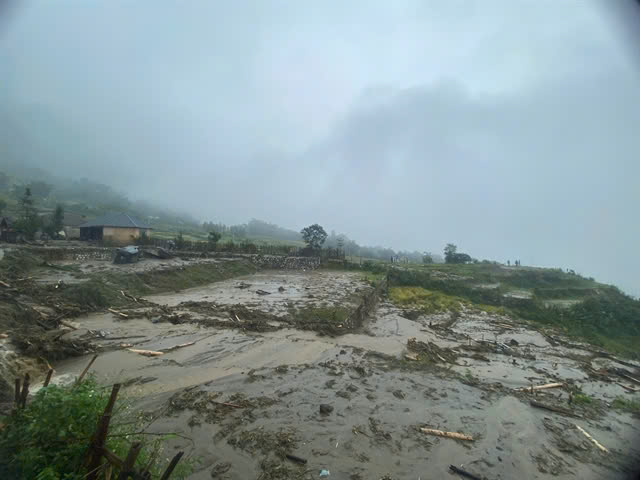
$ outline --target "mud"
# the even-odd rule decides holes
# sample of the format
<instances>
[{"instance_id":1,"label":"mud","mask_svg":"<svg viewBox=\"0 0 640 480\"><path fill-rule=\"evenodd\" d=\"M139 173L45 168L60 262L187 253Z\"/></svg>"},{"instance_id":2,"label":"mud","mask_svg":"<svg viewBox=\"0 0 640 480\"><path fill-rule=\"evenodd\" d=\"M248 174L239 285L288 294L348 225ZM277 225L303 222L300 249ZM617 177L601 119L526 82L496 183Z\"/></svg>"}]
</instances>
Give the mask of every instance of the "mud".
<instances>
[{"instance_id":1,"label":"mud","mask_svg":"<svg viewBox=\"0 0 640 480\"><path fill-rule=\"evenodd\" d=\"M65 320L71 327L57 340L101 353L91 370L104 384L119 382L136 407L154 418L149 431L179 433L168 446L185 449L198 462L192 479L312 479L324 468L337 479L447 479L450 463L483 478L627 478L640 457L640 420L613 407L615 397L640 398L619 385L633 386L628 377L640 377L640 366L508 318L463 308L458 314L409 315L383 297L371 307L368 318L356 328L345 328L346 320L374 290L358 273L319 270L311 271L265 271L190 289L132 300L118 308L127 318L101 310ZM90 354L52 362L56 372L52 382L69 383L86 367ZM425 435L421 426L472 435L473 442ZM610 451L605 455L575 427L579 425ZM530 386L562 381L564 387L531 392ZM532 407L530 400L568 411L570 415ZM165 352L151 358L133 352L129 348ZM21 365L33 369L37 388L37 371L43 364Z\"/></svg>"}]
</instances>

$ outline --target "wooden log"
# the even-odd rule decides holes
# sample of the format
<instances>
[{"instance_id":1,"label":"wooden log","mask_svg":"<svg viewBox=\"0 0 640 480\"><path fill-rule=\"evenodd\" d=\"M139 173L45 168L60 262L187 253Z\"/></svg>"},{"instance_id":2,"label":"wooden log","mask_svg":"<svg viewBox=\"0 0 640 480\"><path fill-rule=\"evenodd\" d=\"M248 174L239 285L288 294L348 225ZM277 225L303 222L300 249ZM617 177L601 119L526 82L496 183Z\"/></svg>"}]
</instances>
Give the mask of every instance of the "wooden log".
<instances>
[{"instance_id":1,"label":"wooden log","mask_svg":"<svg viewBox=\"0 0 640 480\"><path fill-rule=\"evenodd\" d=\"M168 479L173 472L173 471L184 454L184 452L182 451L176 454L173 458L165 471L162 475L160 479L161 480L168 480Z\"/></svg>"},{"instance_id":2,"label":"wooden log","mask_svg":"<svg viewBox=\"0 0 640 480\"><path fill-rule=\"evenodd\" d=\"M63 320L59 320L59 322L60 324L69 328L73 330L77 330L77 327Z\"/></svg>"},{"instance_id":3,"label":"wooden log","mask_svg":"<svg viewBox=\"0 0 640 480\"><path fill-rule=\"evenodd\" d=\"M122 312L120 312L114 309L110 308L108 308L108 311L114 314L118 315L123 318L128 318L128 315Z\"/></svg>"},{"instance_id":4,"label":"wooden log","mask_svg":"<svg viewBox=\"0 0 640 480\"><path fill-rule=\"evenodd\" d=\"M110 423L112 413L121 384L114 384L112 390L109 400L101 417L98 422L97 428L89 447L89 451L90 455L88 465L88 469L87 480L96 480L97 478L99 468L103 454L103 450Z\"/></svg>"},{"instance_id":5,"label":"wooden log","mask_svg":"<svg viewBox=\"0 0 640 480\"><path fill-rule=\"evenodd\" d=\"M560 382L556 382L558 383L552 383L541 385L529 387L524 387L516 389L518 391L535 391L553 388L559 388L564 386L564 383Z\"/></svg>"},{"instance_id":6,"label":"wooden log","mask_svg":"<svg viewBox=\"0 0 640 480\"><path fill-rule=\"evenodd\" d=\"M115 466L119 469L122 469L124 464L124 460L123 460L105 447L103 447L102 452L102 454L109 463Z\"/></svg>"},{"instance_id":7,"label":"wooden log","mask_svg":"<svg viewBox=\"0 0 640 480\"><path fill-rule=\"evenodd\" d=\"M453 465L450 465L449 468L453 473L456 473L464 477L469 478L473 480L483 480L482 478Z\"/></svg>"},{"instance_id":8,"label":"wooden log","mask_svg":"<svg viewBox=\"0 0 640 480\"><path fill-rule=\"evenodd\" d=\"M149 357L155 356L159 356L164 354L164 352L158 351L147 350L131 348L128 348L128 351L139 354L145 356L151 356Z\"/></svg>"},{"instance_id":9,"label":"wooden log","mask_svg":"<svg viewBox=\"0 0 640 480\"><path fill-rule=\"evenodd\" d=\"M437 436L455 439L461 440L472 441L474 440L472 436L459 433L455 432L449 432L435 429L425 428L419 428L423 433Z\"/></svg>"},{"instance_id":10,"label":"wooden log","mask_svg":"<svg viewBox=\"0 0 640 480\"><path fill-rule=\"evenodd\" d=\"M133 467L143 445L139 442L136 442L131 446L118 477L118 480L128 480L130 476L134 476L135 472L133 471Z\"/></svg>"},{"instance_id":11,"label":"wooden log","mask_svg":"<svg viewBox=\"0 0 640 480\"><path fill-rule=\"evenodd\" d=\"M211 400L213 404L214 403L217 404L234 408L245 408L243 406L231 403L225 402L220 402Z\"/></svg>"},{"instance_id":12,"label":"wooden log","mask_svg":"<svg viewBox=\"0 0 640 480\"><path fill-rule=\"evenodd\" d=\"M5 333L0 333L0 339L5 339L9 337L9 335Z\"/></svg>"},{"instance_id":13,"label":"wooden log","mask_svg":"<svg viewBox=\"0 0 640 480\"><path fill-rule=\"evenodd\" d=\"M49 384L53 374L53 368L49 368L47 375L43 384L43 387L47 387Z\"/></svg>"},{"instance_id":14,"label":"wooden log","mask_svg":"<svg viewBox=\"0 0 640 480\"><path fill-rule=\"evenodd\" d=\"M28 373L26 373L23 381L22 388L19 405L22 409L26 406L26 402L29 392L30 381L30 377Z\"/></svg>"},{"instance_id":15,"label":"wooden log","mask_svg":"<svg viewBox=\"0 0 640 480\"><path fill-rule=\"evenodd\" d=\"M294 462L301 464L306 464L307 462L307 460L305 459L292 454L285 454L286 458Z\"/></svg>"},{"instance_id":16,"label":"wooden log","mask_svg":"<svg viewBox=\"0 0 640 480\"><path fill-rule=\"evenodd\" d=\"M640 391L640 389L628 386L618 382L616 382L618 385L622 387L626 390L633 393L638 392Z\"/></svg>"},{"instance_id":17,"label":"wooden log","mask_svg":"<svg viewBox=\"0 0 640 480\"><path fill-rule=\"evenodd\" d=\"M192 342L188 342L172 346L162 350L163 353L171 352L171 351L182 348L194 345L197 342L193 341Z\"/></svg>"},{"instance_id":18,"label":"wooden log","mask_svg":"<svg viewBox=\"0 0 640 480\"><path fill-rule=\"evenodd\" d=\"M608 450L596 440L588 433L578 425L574 424L578 430L582 433L602 451L605 453L608 453Z\"/></svg>"},{"instance_id":19,"label":"wooden log","mask_svg":"<svg viewBox=\"0 0 640 480\"><path fill-rule=\"evenodd\" d=\"M624 378L628 380L634 382L632 383L640 384L640 380L637 379L629 375L624 374L620 373L619 375Z\"/></svg>"},{"instance_id":20,"label":"wooden log","mask_svg":"<svg viewBox=\"0 0 640 480\"><path fill-rule=\"evenodd\" d=\"M7 283L3 281L0 281L0 285L6 288L11 288L11 286Z\"/></svg>"},{"instance_id":21,"label":"wooden log","mask_svg":"<svg viewBox=\"0 0 640 480\"><path fill-rule=\"evenodd\" d=\"M96 353L89 362L88 364L77 379L75 383L76 385L80 383L83 379L92 365L98 357Z\"/></svg>"},{"instance_id":22,"label":"wooden log","mask_svg":"<svg viewBox=\"0 0 640 480\"><path fill-rule=\"evenodd\" d=\"M580 418L580 416L575 414L571 411L566 409L545 404L538 402L534 400L530 400L530 405L537 408L543 409L562 414L574 417Z\"/></svg>"}]
</instances>

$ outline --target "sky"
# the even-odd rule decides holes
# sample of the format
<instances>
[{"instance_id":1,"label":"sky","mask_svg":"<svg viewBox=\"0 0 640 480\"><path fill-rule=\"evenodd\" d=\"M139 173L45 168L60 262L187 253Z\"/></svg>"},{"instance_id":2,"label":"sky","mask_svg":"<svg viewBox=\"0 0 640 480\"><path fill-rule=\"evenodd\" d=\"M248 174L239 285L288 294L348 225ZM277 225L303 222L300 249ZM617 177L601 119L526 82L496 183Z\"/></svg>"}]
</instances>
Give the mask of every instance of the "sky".
<instances>
[{"instance_id":1,"label":"sky","mask_svg":"<svg viewBox=\"0 0 640 480\"><path fill-rule=\"evenodd\" d=\"M134 199L141 198L186 211L203 220L238 224L254 217L296 229L316 222L366 244L439 253L449 241L478 259L519 260L525 265L569 267L640 296L640 215L640 133L640 69L636 15L640 8L632 2L568 0L449 0L321 2L267 1L210 2L206 1L39 0L16 3L0 12L0 138L5 159L36 164L60 175L95 178L124 191Z\"/></svg>"}]
</instances>

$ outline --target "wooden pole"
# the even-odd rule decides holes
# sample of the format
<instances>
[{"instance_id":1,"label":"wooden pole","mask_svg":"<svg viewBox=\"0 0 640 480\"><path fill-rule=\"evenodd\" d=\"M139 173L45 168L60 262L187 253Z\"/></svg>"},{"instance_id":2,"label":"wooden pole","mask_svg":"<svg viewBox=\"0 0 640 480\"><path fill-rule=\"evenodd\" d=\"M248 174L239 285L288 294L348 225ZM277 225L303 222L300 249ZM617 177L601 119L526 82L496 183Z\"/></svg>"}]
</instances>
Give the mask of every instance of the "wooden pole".
<instances>
[{"instance_id":1,"label":"wooden pole","mask_svg":"<svg viewBox=\"0 0 640 480\"><path fill-rule=\"evenodd\" d=\"M52 377L53 371L54 371L53 368L49 368L46 378L44 382L43 387L47 387L49 384Z\"/></svg>"},{"instance_id":2,"label":"wooden pole","mask_svg":"<svg viewBox=\"0 0 640 480\"><path fill-rule=\"evenodd\" d=\"M30 377L28 373L26 373L23 382L21 395L20 400L20 404L21 408L25 408L27 398L29 393Z\"/></svg>"},{"instance_id":3,"label":"wooden pole","mask_svg":"<svg viewBox=\"0 0 640 480\"><path fill-rule=\"evenodd\" d=\"M21 382L20 378L16 378L15 381L15 385L14 402L17 409L20 400Z\"/></svg>"},{"instance_id":4,"label":"wooden pole","mask_svg":"<svg viewBox=\"0 0 640 480\"><path fill-rule=\"evenodd\" d=\"M123 466L118 477L118 480L128 480L129 477L134 475L133 467L142 447L142 445L139 441L131 445L131 447L124 462Z\"/></svg>"},{"instance_id":5,"label":"wooden pole","mask_svg":"<svg viewBox=\"0 0 640 480\"><path fill-rule=\"evenodd\" d=\"M99 355L95 354L90 361L78 378L75 383L76 385L80 383L92 365L98 357L98 356Z\"/></svg>"},{"instance_id":6,"label":"wooden pole","mask_svg":"<svg viewBox=\"0 0 640 480\"><path fill-rule=\"evenodd\" d=\"M450 432L433 429L427 428L419 428L423 433L432 435L460 440L473 441L473 436L467 435L455 432Z\"/></svg>"},{"instance_id":7,"label":"wooden pole","mask_svg":"<svg viewBox=\"0 0 640 480\"><path fill-rule=\"evenodd\" d=\"M114 384L112 390L109 400L103 414L98 423L96 431L90 445L90 458L89 460L87 480L96 480L106 438L112 413L121 384Z\"/></svg>"},{"instance_id":8,"label":"wooden pole","mask_svg":"<svg viewBox=\"0 0 640 480\"><path fill-rule=\"evenodd\" d=\"M174 456L167 468L161 477L160 480L168 480L173 471L184 454L183 450Z\"/></svg>"}]
</instances>

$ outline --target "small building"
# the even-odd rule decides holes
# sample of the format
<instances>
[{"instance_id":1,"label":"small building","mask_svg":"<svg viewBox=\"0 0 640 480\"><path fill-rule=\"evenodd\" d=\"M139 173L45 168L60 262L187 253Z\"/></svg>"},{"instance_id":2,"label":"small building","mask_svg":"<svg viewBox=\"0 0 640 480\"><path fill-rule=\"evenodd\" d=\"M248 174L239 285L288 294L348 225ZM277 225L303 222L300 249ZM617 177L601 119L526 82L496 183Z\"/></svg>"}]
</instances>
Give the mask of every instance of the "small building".
<instances>
[{"instance_id":1,"label":"small building","mask_svg":"<svg viewBox=\"0 0 640 480\"><path fill-rule=\"evenodd\" d=\"M80 226L87 222L87 219L86 215L70 212L65 212L63 220L63 228L65 235L65 239L80 239Z\"/></svg>"},{"instance_id":2,"label":"small building","mask_svg":"<svg viewBox=\"0 0 640 480\"><path fill-rule=\"evenodd\" d=\"M18 230L16 230L12 220L10 217L0 217L0 241L11 243L15 243L20 242L24 240L24 235Z\"/></svg>"},{"instance_id":3,"label":"small building","mask_svg":"<svg viewBox=\"0 0 640 480\"><path fill-rule=\"evenodd\" d=\"M142 235L148 234L151 227L143 223L137 219L125 213L110 213L84 223L79 226L80 232L80 239L86 241L98 241L113 245L127 245L133 243Z\"/></svg>"}]
</instances>

